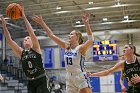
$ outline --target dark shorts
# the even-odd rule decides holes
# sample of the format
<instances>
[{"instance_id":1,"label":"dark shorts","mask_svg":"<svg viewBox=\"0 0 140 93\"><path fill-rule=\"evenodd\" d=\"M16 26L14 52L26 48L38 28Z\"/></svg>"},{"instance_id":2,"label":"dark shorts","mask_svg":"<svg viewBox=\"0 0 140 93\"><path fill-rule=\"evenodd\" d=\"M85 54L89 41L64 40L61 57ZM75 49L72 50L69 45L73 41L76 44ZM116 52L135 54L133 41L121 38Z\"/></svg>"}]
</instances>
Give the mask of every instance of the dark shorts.
<instances>
[{"instance_id":1,"label":"dark shorts","mask_svg":"<svg viewBox=\"0 0 140 93\"><path fill-rule=\"evenodd\" d=\"M50 93L47 87L48 87L47 84L48 86L47 81L47 79L45 75L44 77L38 78L40 79L33 80L29 80L28 83L27 87L28 93Z\"/></svg>"},{"instance_id":2,"label":"dark shorts","mask_svg":"<svg viewBox=\"0 0 140 93\"><path fill-rule=\"evenodd\" d=\"M140 87L129 86L127 90L127 93L140 93Z\"/></svg>"}]
</instances>

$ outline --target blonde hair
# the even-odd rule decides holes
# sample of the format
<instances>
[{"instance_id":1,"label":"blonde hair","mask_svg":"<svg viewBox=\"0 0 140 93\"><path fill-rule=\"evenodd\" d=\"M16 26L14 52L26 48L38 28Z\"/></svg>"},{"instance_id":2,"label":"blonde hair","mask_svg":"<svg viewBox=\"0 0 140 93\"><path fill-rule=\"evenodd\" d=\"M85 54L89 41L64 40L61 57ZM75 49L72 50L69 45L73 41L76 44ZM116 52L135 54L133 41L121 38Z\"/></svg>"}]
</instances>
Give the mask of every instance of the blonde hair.
<instances>
[{"instance_id":1,"label":"blonde hair","mask_svg":"<svg viewBox=\"0 0 140 93\"><path fill-rule=\"evenodd\" d=\"M84 43L84 39L81 32L78 30L74 30L76 34L79 38L79 42L78 40L79 44L83 44Z\"/></svg>"}]
</instances>

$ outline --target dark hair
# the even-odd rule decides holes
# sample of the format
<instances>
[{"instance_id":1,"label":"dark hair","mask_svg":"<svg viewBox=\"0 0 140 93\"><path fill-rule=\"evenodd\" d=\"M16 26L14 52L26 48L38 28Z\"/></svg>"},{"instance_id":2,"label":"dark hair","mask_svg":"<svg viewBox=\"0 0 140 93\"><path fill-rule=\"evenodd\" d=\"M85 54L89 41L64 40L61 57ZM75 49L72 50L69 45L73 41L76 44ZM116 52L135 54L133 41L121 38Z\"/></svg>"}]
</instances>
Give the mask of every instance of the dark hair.
<instances>
[{"instance_id":1,"label":"dark hair","mask_svg":"<svg viewBox=\"0 0 140 93\"><path fill-rule=\"evenodd\" d=\"M134 53L135 55L140 57L140 54L136 53L136 47L134 45L130 44L128 44L131 49L134 49Z\"/></svg>"}]
</instances>

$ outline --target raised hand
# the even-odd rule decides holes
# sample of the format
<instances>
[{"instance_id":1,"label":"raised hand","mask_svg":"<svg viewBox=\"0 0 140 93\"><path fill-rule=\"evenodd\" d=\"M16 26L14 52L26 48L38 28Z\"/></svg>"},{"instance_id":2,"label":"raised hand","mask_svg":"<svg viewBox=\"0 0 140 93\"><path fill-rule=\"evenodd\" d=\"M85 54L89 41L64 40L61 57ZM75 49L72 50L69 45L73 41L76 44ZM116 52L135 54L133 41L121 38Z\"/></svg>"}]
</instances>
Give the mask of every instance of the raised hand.
<instances>
[{"instance_id":1,"label":"raised hand","mask_svg":"<svg viewBox=\"0 0 140 93\"><path fill-rule=\"evenodd\" d=\"M93 77L94 75L94 73L88 72L87 73L88 78L89 77Z\"/></svg>"},{"instance_id":2,"label":"raised hand","mask_svg":"<svg viewBox=\"0 0 140 93\"><path fill-rule=\"evenodd\" d=\"M39 24L41 25L44 21L43 20L42 16L40 14L39 16L35 15L32 17L33 21L34 21Z\"/></svg>"},{"instance_id":3,"label":"raised hand","mask_svg":"<svg viewBox=\"0 0 140 93\"><path fill-rule=\"evenodd\" d=\"M0 14L1 21L5 24L7 23L3 16L3 15Z\"/></svg>"},{"instance_id":4,"label":"raised hand","mask_svg":"<svg viewBox=\"0 0 140 93\"><path fill-rule=\"evenodd\" d=\"M86 13L88 12L84 13L82 19L84 23L88 23L89 21L90 13Z\"/></svg>"}]
</instances>

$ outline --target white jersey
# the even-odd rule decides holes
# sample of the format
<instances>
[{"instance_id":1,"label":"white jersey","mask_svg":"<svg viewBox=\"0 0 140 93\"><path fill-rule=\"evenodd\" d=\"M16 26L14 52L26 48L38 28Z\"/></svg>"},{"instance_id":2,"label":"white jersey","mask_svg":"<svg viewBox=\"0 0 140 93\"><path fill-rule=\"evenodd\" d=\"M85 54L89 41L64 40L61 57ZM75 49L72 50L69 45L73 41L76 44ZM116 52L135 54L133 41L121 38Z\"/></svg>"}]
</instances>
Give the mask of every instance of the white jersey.
<instances>
[{"instance_id":1,"label":"white jersey","mask_svg":"<svg viewBox=\"0 0 140 93\"><path fill-rule=\"evenodd\" d=\"M84 72L85 68L84 70L84 65L85 57L81 55L81 52L80 54L79 49L80 45L78 46L74 49L65 50L64 58L65 60L66 67L66 71L69 73L80 73Z\"/></svg>"},{"instance_id":2,"label":"white jersey","mask_svg":"<svg viewBox=\"0 0 140 93\"><path fill-rule=\"evenodd\" d=\"M84 63L85 59L84 55L83 57L79 51L80 45L78 46L74 49L72 49L66 50L64 55L66 67L67 74L66 77L66 93L81 93L79 92L80 90L81 89L89 87L90 88L91 86L90 81L85 72Z\"/></svg>"}]
</instances>

